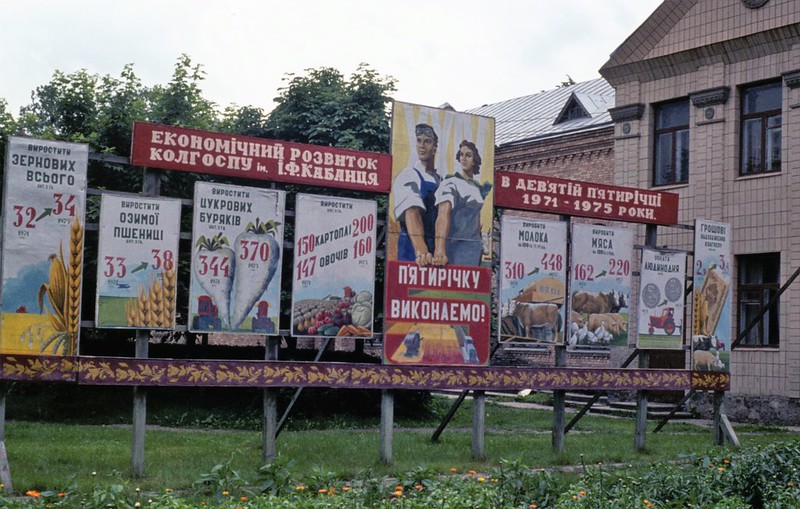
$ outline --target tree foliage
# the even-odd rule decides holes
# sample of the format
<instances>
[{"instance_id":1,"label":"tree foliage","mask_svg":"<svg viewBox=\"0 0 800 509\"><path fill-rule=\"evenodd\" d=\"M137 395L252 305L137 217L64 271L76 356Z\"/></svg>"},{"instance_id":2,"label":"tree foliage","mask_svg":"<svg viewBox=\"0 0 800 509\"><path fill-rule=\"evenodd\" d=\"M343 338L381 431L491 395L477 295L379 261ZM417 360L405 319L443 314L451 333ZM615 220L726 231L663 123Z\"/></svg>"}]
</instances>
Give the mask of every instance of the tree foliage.
<instances>
[{"instance_id":1,"label":"tree foliage","mask_svg":"<svg viewBox=\"0 0 800 509\"><path fill-rule=\"evenodd\" d=\"M327 67L307 70L305 75L297 76L288 73L284 79L288 83L274 101L279 105L270 113L266 126L266 135L271 138L304 143L372 151L389 152L389 111L387 107L391 93L395 91L395 79L389 76L382 76L365 64L361 64L348 80L336 69Z\"/></svg>"}]
</instances>

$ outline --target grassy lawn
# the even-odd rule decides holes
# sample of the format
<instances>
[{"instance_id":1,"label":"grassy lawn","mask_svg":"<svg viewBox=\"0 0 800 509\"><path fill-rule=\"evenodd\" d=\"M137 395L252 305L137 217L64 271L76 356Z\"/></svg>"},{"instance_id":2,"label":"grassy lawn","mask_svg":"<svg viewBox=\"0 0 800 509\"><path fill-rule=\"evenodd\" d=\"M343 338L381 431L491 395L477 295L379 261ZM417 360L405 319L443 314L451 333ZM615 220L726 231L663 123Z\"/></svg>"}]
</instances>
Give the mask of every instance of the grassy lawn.
<instances>
[{"instance_id":1,"label":"grassy lawn","mask_svg":"<svg viewBox=\"0 0 800 509\"><path fill-rule=\"evenodd\" d=\"M295 467L300 477L324 474L344 479L368 476L398 476L413 469L424 468L445 474L455 467L458 471L487 471L498 467L501 460L519 460L530 467L554 467L568 465L617 465L634 468L713 448L711 428L674 422L657 434L648 434L646 452L637 453L633 451L634 420L587 416L566 436L564 454L553 454L551 443L552 414L544 410L509 408L488 400L486 408L486 461L478 462L471 458L471 402L467 399L437 444L431 443L431 435L440 420L397 421L393 441L393 465L387 466L378 462L379 441L377 418L351 422L338 422L335 429L307 429L314 426L296 420L278 437L278 455L296 461ZM253 482L261 462L261 433L256 431L167 428L153 427L147 430L145 459L147 475L144 479L130 480L131 429L124 425L90 425L13 421L6 424L6 446L15 490L61 490L74 483L79 489L122 482L155 491L168 487L178 490L189 489L194 481L220 463L232 459L231 465L247 482ZM780 428L737 426L737 432L743 445L764 444L797 436ZM450 402L444 398L437 405L447 407Z\"/></svg>"}]
</instances>

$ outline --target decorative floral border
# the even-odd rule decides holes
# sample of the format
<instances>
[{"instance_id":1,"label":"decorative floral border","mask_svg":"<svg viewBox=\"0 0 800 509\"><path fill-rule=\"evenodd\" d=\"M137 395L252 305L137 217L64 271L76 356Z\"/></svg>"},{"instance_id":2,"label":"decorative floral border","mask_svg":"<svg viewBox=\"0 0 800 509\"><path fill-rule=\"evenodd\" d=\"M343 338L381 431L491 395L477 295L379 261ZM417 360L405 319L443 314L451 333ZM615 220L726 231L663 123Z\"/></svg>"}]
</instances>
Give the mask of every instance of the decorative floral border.
<instances>
[{"instance_id":1,"label":"decorative floral border","mask_svg":"<svg viewBox=\"0 0 800 509\"><path fill-rule=\"evenodd\" d=\"M303 362L148 359L100 357L59 357L14 355L0 357L0 380L58 381L94 385L197 386L236 387L314 387L392 389L518 390L526 388L548 390L637 390L660 391L685 390L730 390L730 375L726 373L681 370L635 369L534 368L421 366L417 367L362 364Z\"/></svg>"}]
</instances>

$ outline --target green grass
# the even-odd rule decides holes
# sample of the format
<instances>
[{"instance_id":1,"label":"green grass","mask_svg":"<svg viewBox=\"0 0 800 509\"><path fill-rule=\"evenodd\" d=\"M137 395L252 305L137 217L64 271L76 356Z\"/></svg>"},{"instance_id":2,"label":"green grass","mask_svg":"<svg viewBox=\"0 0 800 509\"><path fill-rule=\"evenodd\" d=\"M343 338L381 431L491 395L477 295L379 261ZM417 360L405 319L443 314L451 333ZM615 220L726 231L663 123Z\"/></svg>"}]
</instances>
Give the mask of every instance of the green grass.
<instances>
[{"instance_id":1,"label":"green grass","mask_svg":"<svg viewBox=\"0 0 800 509\"><path fill-rule=\"evenodd\" d=\"M533 467L555 467L565 465L613 464L636 467L712 448L712 434L709 428L686 424L670 424L660 433L647 435L645 452L637 453L633 450L634 420L587 416L565 437L565 453L558 455L551 450L552 414L547 411L511 408L490 403L486 406L486 461L479 462L471 459L471 404L466 401L436 445L431 442L431 435L439 420L397 422L393 439L393 465L385 466L378 461L379 439L377 420L367 419L351 429L284 431L277 440L278 455L295 461L299 477L307 477L322 470L344 479L367 476L394 476L421 466L444 474L452 469L486 471L496 468L502 459L517 460ZM261 460L261 435L259 431L246 431L149 428L146 434L145 479L130 480L131 427L11 421L6 425L6 447L15 489L60 490L75 482L80 489L123 481L155 492L168 487L178 490L188 490L194 481L220 463L232 458L231 466L250 482L254 482ZM780 428L742 427L737 430L743 444L764 444L796 436ZM437 398L434 406L446 408L451 402Z\"/></svg>"}]
</instances>

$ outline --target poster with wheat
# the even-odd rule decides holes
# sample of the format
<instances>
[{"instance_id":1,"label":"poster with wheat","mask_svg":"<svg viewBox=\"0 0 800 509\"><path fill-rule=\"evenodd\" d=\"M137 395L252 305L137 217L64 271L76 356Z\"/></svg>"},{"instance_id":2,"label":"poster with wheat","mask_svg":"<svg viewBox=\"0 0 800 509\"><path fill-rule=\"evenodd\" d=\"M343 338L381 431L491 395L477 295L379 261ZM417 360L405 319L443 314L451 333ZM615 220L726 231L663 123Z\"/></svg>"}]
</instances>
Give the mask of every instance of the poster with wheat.
<instances>
[{"instance_id":1,"label":"poster with wheat","mask_svg":"<svg viewBox=\"0 0 800 509\"><path fill-rule=\"evenodd\" d=\"M100 216L95 324L97 328L172 329L175 325L177 270L181 204L180 199L141 197L143 196L106 193L102 195Z\"/></svg>"},{"instance_id":2,"label":"poster with wheat","mask_svg":"<svg viewBox=\"0 0 800 509\"><path fill-rule=\"evenodd\" d=\"M3 197L2 244L0 299L0 354L36 354L69 356L77 354L80 329L83 253L88 155L88 145L10 136L8 140L5 162Z\"/></svg>"}]
</instances>

